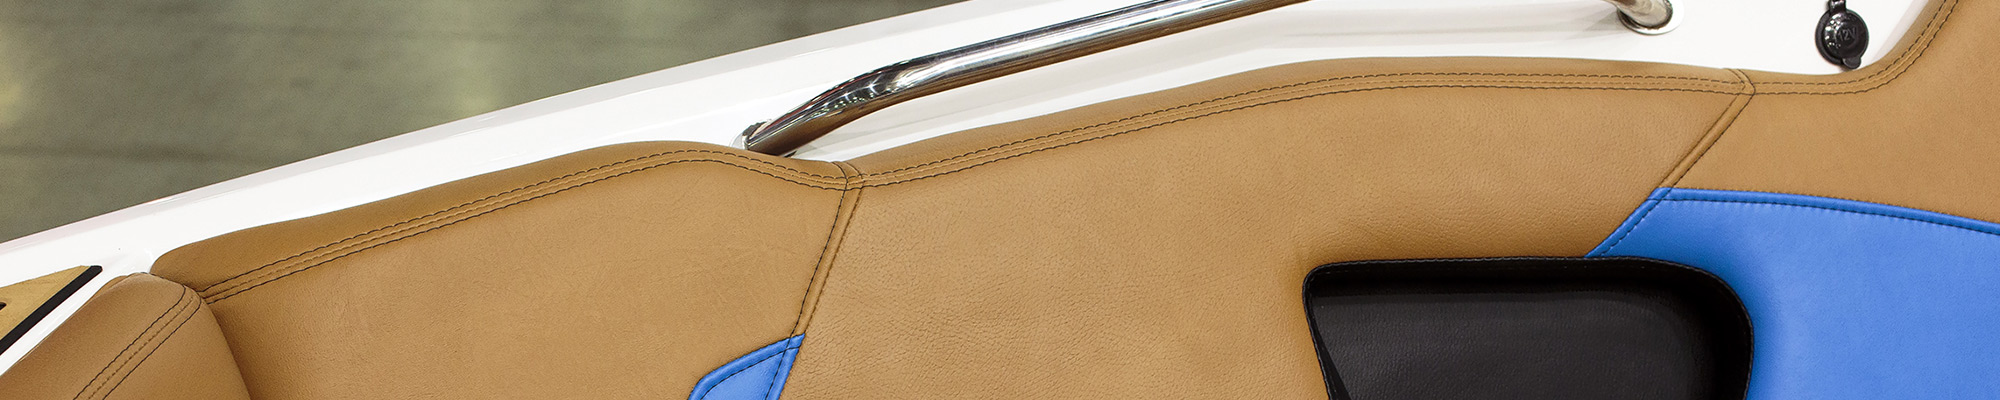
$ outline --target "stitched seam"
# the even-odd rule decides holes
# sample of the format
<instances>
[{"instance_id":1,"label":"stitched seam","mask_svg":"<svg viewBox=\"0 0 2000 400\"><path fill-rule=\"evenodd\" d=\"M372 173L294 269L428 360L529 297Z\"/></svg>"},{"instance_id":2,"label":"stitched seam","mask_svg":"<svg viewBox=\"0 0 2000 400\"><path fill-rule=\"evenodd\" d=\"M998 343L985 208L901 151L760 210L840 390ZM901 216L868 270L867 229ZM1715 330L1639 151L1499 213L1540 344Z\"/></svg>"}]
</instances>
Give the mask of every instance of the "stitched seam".
<instances>
[{"instance_id":1,"label":"stitched seam","mask_svg":"<svg viewBox=\"0 0 2000 400\"><path fill-rule=\"evenodd\" d=\"M398 237L384 237L376 239L389 239L344 253L329 253L330 256L311 264L285 272L281 269L260 276L255 280L245 282L235 286L249 286L238 289L234 286L216 293L219 297L209 300L208 303L215 303L288 276L355 254L377 247L419 235L517 205L587 185L635 173L669 165L692 162L702 162L723 164L759 173L800 185L823 190L841 190L843 189L816 186L795 181L725 161L709 159L685 159L665 162L597 178L524 198L454 220L430 227ZM265 278L272 275L277 276Z\"/></svg>"},{"instance_id":2,"label":"stitched seam","mask_svg":"<svg viewBox=\"0 0 2000 400\"><path fill-rule=\"evenodd\" d=\"M156 346L137 362L132 366L132 370L127 372L115 383L103 393L103 398L109 398L114 391L121 386L123 382L139 369L143 364L146 361L162 347L164 347L178 331L182 327L187 323L192 320L195 315L198 315L201 305L197 303L193 308L193 312L189 313L187 318L183 318L173 329L160 339L160 345ZM191 296L189 294L184 294L183 297Z\"/></svg>"},{"instance_id":3,"label":"stitched seam","mask_svg":"<svg viewBox=\"0 0 2000 400\"><path fill-rule=\"evenodd\" d=\"M1760 201L1725 200L1695 199L1658 199L1654 201L1663 202L1671 201L1680 202L1702 202L1752 204L1789 206L1885 217L1959 229L1994 236L2000 236L2000 233L1986 231L1970 227L1947 223L1888 214L1837 208L1811 205L1778 202ZM1606 248L1605 253L1609 253L1616 248L1623 239L1623 234L1619 240ZM1642 216L1640 223L1635 223L1632 229L1628 230L1627 234L1637 231L1645 216Z\"/></svg>"},{"instance_id":4,"label":"stitched seam","mask_svg":"<svg viewBox=\"0 0 2000 400\"><path fill-rule=\"evenodd\" d=\"M1271 99L1344 87L1376 85L1436 83L1455 84L1482 83L1509 85L1543 84L1558 85L1581 85L1604 84L1603 82L1538 81L1526 80L1466 80L1406 79L1359 82L1342 82L1336 84L1312 87L1294 88L1300 90L1289 90L1270 93L1266 96L1250 97L1238 101L1220 102L1204 109L1216 109ZM1141 118L1136 116L1121 119L1116 121L1091 125L1016 141L1005 145L991 147L978 151L986 151L1092 129L1111 126ZM918 170L918 173L938 168L942 166L934 166L927 168L915 168L907 167L899 170ZM949 165L949 162L933 161L924 164L940 164ZM1737 89L1741 84L1731 84L1728 89ZM974 154L967 153L952 158L963 158ZM872 176L887 175L891 172L883 172ZM1140 116L1155 114L1159 112L1149 112ZM1187 107L1174 107L1178 109Z\"/></svg>"},{"instance_id":5,"label":"stitched seam","mask_svg":"<svg viewBox=\"0 0 2000 400\"><path fill-rule=\"evenodd\" d=\"M1493 73L1388 73L1348 76L1313 80L1263 88L1152 111L1103 122L1013 141L976 150L945 158L875 173L863 173L864 177L882 176L972 156L998 149L1074 132L1107 126L1160 114L1209 104L1260 93L1295 88L1328 82L1353 79L1414 75L1446 75L1523 76L1566 76L1611 77L1608 75L1564 74L1515 74ZM1436 82L1469 83L1514 83L1577 84L1607 84L1605 82L1537 81L1503 80L1444 80ZM1343 83L1347 85L1360 85L1417 82L1427 82L1422 80L1390 80L1384 81ZM1721 83L1735 85L1739 83L1712 79L1680 77L1686 79ZM1634 78L1676 78L1664 76L1626 76Z\"/></svg>"},{"instance_id":6,"label":"stitched seam","mask_svg":"<svg viewBox=\"0 0 2000 400\"><path fill-rule=\"evenodd\" d=\"M1965 230L2000 237L2000 233L1992 232L1971 227L1948 223L1890 214L1846 209L1831 207L1768 201L1726 200L1699 199L1665 199L1660 201L1695 202L1731 203L1777 205L1800 207L1885 217L1917 222Z\"/></svg>"},{"instance_id":7,"label":"stitched seam","mask_svg":"<svg viewBox=\"0 0 2000 400\"><path fill-rule=\"evenodd\" d=\"M1194 115L1117 132L1089 137L1066 143L1029 150L934 174L879 183L863 184L861 188L885 186L945 175L1012 158L1138 131L1261 106L1335 94L1410 88L1488 88L1511 89L1552 90L1603 90L1626 91L1674 91L1697 92L1739 95L1743 93L1697 89L1675 88L1630 88L1608 87L1532 87L1510 86L1437 84L1439 85L1421 85L1360 88L1298 96Z\"/></svg>"},{"instance_id":8,"label":"stitched seam","mask_svg":"<svg viewBox=\"0 0 2000 400\"><path fill-rule=\"evenodd\" d=\"M1686 170L1670 171L1668 181L1661 186L1672 187L1676 185L1688 175L1692 173L1709 151L1720 145L1721 141L1729 130L1754 99L1757 93L1755 83L1745 74L1739 70L1731 69L1729 71L1741 78L1749 93L1743 95L1742 103L1739 107L1734 100L1723 112L1712 126L1711 131L1715 132L1713 139L1705 138L1706 143L1697 142L1697 149L1691 149L1692 158L1688 160ZM1679 175L1672 175L1677 171Z\"/></svg>"},{"instance_id":9,"label":"stitched seam","mask_svg":"<svg viewBox=\"0 0 2000 400\"><path fill-rule=\"evenodd\" d=\"M737 375L743 372L754 368L757 366L769 361L773 358L785 354L785 351L780 351L776 353L759 360L759 361L743 368L732 372L721 379L716 381L716 385L710 387L711 391L703 392L701 399L706 399L715 386L719 386L723 383L728 381Z\"/></svg>"},{"instance_id":10,"label":"stitched seam","mask_svg":"<svg viewBox=\"0 0 2000 400\"><path fill-rule=\"evenodd\" d=\"M739 154L728 152L712 150L686 150L689 151L703 153L723 155L759 163L786 170L798 174L818 178L831 180L836 179L846 180L845 174L838 176L813 173L797 169L784 165Z\"/></svg>"},{"instance_id":11,"label":"stitched seam","mask_svg":"<svg viewBox=\"0 0 2000 400\"><path fill-rule=\"evenodd\" d=\"M165 310L143 330L137 335L109 362L97 373L93 375L93 379L86 384L73 398L78 399L84 398L87 391L92 391L100 377L105 376L106 372L111 370L112 365L117 364L120 359L125 358L126 353L134 351L133 346L137 345L142 338L170 314L178 310L181 304L187 300L187 296L183 293L177 297L175 303Z\"/></svg>"},{"instance_id":12,"label":"stitched seam","mask_svg":"<svg viewBox=\"0 0 2000 400\"><path fill-rule=\"evenodd\" d=\"M814 283L817 279L818 271L830 255L830 251L839 220L838 216L839 210L837 205L835 221L830 224L828 236L824 244L818 261L816 261L814 276L810 277L802 294L798 313L795 317L795 325L793 331L796 335L800 326L803 326L807 311L806 305L811 298L811 289Z\"/></svg>"},{"instance_id":13,"label":"stitched seam","mask_svg":"<svg viewBox=\"0 0 2000 400\"><path fill-rule=\"evenodd\" d=\"M1610 246L1606 247L1604 253L1609 254L1628 237L1642 227L1643 223L1659 205L1661 200L1648 198L1646 209L1641 212L1640 216L1633 224L1631 228L1624 231L1615 239Z\"/></svg>"},{"instance_id":14,"label":"stitched seam","mask_svg":"<svg viewBox=\"0 0 2000 400\"><path fill-rule=\"evenodd\" d=\"M211 289L219 291L226 291L233 289L242 285L246 282L252 282L263 278L274 272L271 271L280 271L295 265L296 264L283 266L275 270L268 271L264 273L251 277L247 281L230 284L226 282L220 282L216 285L212 285ZM380 237L367 239L361 242L352 244L335 249L328 253L314 256L299 260L300 263L308 262L331 254L335 254L343 250L357 246L370 240L380 239ZM413 226L388 232L389 237L390 236L423 226L425 224L419 224ZM474 208L445 215L440 219L449 219L477 209ZM526 187L508 191L502 193L510 193L520 191ZM261 270L277 263L273 263L259 268ZM425 217L439 215L438 213L430 213ZM451 209L455 209L462 208L464 205L452 207ZM490 196L480 200L483 200L494 198L496 196ZM502 200L512 199L517 197L510 197ZM575 176L578 174L571 174L565 176ZM476 201L465 204L472 204L480 201ZM372 232L379 231L379 229L369 231ZM394 225L401 225L404 223L398 223ZM214 286L221 286L219 289ZM593 167L593 170L598 169ZM244 275L239 273L239 276ZM324 248L325 246L320 247Z\"/></svg>"},{"instance_id":15,"label":"stitched seam","mask_svg":"<svg viewBox=\"0 0 2000 400\"><path fill-rule=\"evenodd\" d=\"M1905 51L1889 64L1890 66L1868 75L1845 81L1829 82L1781 81L1766 82L1773 84L1813 85L1817 86L1850 84L1875 78L1894 69L1899 69L1895 65L1900 63L1907 58L1911 60L1911 64L1903 66L1900 69L1908 69L1922 56L1922 51ZM1941 31L1945 21L1949 19L1957 4L1957 1L1947 1L1940 4L1940 13L1927 22L1925 31L1921 32L1913 44L1913 47L1927 48L1930 41ZM1878 87L1896 79L1893 75L1886 81L1877 85ZM1780 93L1784 94L1796 94L1794 93ZM1900 71L1895 74L1900 75Z\"/></svg>"},{"instance_id":16,"label":"stitched seam","mask_svg":"<svg viewBox=\"0 0 2000 400\"><path fill-rule=\"evenodd\" d=\"M852 215L848 210L848 191L844 190L842 194L836 203L834 217L830 223L827 237L819 257L816 261L812 276L810 276L803 292L793 331L794 335L802 334L801 329L805 326L808 315L808 305L814 297L813 289L823 278L822 270L830 270L835 250L834 244L838 238L837 234L842 234L841 226L844 221L843 214ZM853 194L855 203L859 201L859 191L854 189ZM850 167L838 165L845 176ZM851 176L843 187L849 186L853 183Z\"/></svg>"},{"instance_id":17,"label":"stitched seam","mask_svg":"<svg viewBox=\"0 0 2000 400\"><path fill-rule=\"evenodd\" d=\"M1692 172L1709 150L1719 143L1721 138L1727 131L1729 125L1733 123L1734 118L1729 118L1731 112L1737 109L1733 103L1723 111L1712 125L1711 131L1715 131L1715 136L1712 141L1707 138L1698 138L1694 148L1689 149L1687 155L1682 158L1689 160L1685 171L1676 176L1674 170L1669 170L1666 176L1661 179L1664 183L1660 186L1672 187L1688 174ZM1744 105L1746 108L1749 102L1745 100Z\"/></svg>"},{"instance_id":18,"label":"stitched seam","mask_svg":"<svg viewBox=\"0 0 2000 400\"><path fill-rule=\"evenodd\" d=\"M805 334L811 323L811 318L818 313L818 304L831 278L831 272L836 264L839 253L839 247L835 246L832 253L828 255L824 263L824 271L815 271L817 275L815 284L818 290L814 292L813 287L808 286L808 292L802 300L800 312L793 331L794 336ZM857 207L862 192L859 188L854 190L855 197L848 213L848 220L842 221L842 225L851 224L852 215L855 211L851 208ZM843 225L841 239L844 244L845 229ZM811 306L811 313L807 312L806 306L809 302Z\"/></svg>"},{"instance_id":19,"label":"stitched seam","mask_svg":"<svg viewBox=\"0 0 2000 400\"><path fill-rule=\"evenodd\" d=\"M1688 186L1686 187L1675 187L1670 189L1683 189L1717 191L1736 191L1741 192L1745 191L1757 193L1783 194L1810 197L1828 198L1863 203L1878 204L1895 207L1899 207L1920 210L1931 212L1938 212L1915 207L1893 204L1886 202L1820 194L1805 193L1759 189L1753 190L1728 189Z\"/></svg>"},{"instance_id":20,"label":"stitched seam","mask_svg":"<svg viewBox=\"0 0 2000 400\"><path fill-rule=\"evenodd\" d=\"M769 400L772 394L778 390L779 376L787 371L784 365L785 360L778 359L779 366L775 367L771 377L770 382L760 400ZM778 355L784 355L793 351L788 347L779 351Z\"/></svg>"},{"instance_id":21,"label":"stitched seam","mask_svg":"<svg viewBox=\"0 0 2000 400\"><path fill-rule=\"evenodd\" d=\"M1929 48L1929 40L1926 39L1915 48L1905 53L1915 53L1917 58L1912 58L1910 64L1897 68L1892 68L1896 71L1890 76L1882 81L1868 87L1847 91L1829 92L1805 91L1801 90L1769 92L1765 94L1782 95L1839 95L1865 93L1884 87L1900 78L1906 72L1913 68L1915 64ZM1774 85L1780 82L1766 82ZM1948 10L1945 17L1949 16ZM1885 70L1878 73L1889 71Z\"/></svg>"},{"instance_id":22,"label":"stitched seam","mask_svg":"<svg viewBox=\"0 0 2000 400\"><path fill-rule=\"evenodd\" d=\"M609 163L551 178L469 201L434 212L405 220L340 239L333 242L276 260L253 269L247 270L209 285L194 289L200 292L206 292L218 286L262 269L357 238L441 214L487 200L561 180L579 176L630 162L682 153L702 153L725 154L784 168L783 166L734 154L710 150L684 149L649 154ZM809 173L805 175L820 176Z\"/></svg>"},{"instance_id":23,"label":"stitched seam","mask_svg":"<svg viewBox=\"0 0 2000 400\"><path fill-rule=\"evenodd\" d=\"M157 339L161 339L161 334L167 330L164 325L159 325L159 330L153 330L154 326L150 325L146 331L142 332L139 338L134 338L135 342L141 338L145 338L145 342L139 342L137 349L127 346L133 353L128 356L121 352L121 360L115 362L116 367L107 366L110 375L104 375L104 380L108 383L112 377L117 377L120 381L131 372L125 369L126 365L131 365L133 359L138 357L138 352L147 351L150 356L149 347L155 344ZM177 319L181 319L183 313L187 310L195 309L199 302L188 302L189 293L184 290L177 298L176 307L170 309L173 316L165 320L169 323ZM91 389L86 393L82 393L76 398L95 398L99 391L106 389L107 385L100 384ZM185 303L190 306L180 306Z\"/></svg>"}]
</instances>

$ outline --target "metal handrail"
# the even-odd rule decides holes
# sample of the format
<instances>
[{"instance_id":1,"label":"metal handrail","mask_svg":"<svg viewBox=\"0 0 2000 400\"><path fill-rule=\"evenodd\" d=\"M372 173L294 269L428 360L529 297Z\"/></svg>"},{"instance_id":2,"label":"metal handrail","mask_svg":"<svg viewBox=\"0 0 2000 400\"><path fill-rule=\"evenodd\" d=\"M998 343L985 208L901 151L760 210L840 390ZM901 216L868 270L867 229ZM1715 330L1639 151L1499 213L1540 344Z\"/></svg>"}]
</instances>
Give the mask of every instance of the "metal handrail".
<instances>
[{"instance_id":1,"label":"metal handrail","mask_svg":"<svg viewBox=\"0 0 2000 400\"><path fill-rule=\"evenodd\" d=\"M1155 0L903 61L860 75L829 90L776 119L751 126L741 135L745 149L768 154L786 155L841 126L886 107L923 96L1235 18L1305 1L1301 0ZM1620 9L1620 18L1629 28L1654 35L1669 27L1673 12L1668 0L1605 0Z\"/></svg>"}]
</instances>

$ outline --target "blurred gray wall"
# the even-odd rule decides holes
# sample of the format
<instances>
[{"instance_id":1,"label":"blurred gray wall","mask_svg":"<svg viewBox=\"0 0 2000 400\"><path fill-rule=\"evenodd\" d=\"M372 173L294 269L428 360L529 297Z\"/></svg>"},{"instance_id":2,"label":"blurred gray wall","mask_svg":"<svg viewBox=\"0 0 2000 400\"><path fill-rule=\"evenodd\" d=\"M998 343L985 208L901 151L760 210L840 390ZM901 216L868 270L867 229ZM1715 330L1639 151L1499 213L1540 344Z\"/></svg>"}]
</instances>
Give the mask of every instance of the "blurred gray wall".
<instances>
[{"instance_id":1,"label":"blurred gray wall","mask_svg":"<svg viewBox=\"0 0 2000 400\"><path fill-rule=\"evenodd\" d=\"M950 3L955 0L0 0L0 242L179 192L394 135L581 88L757 46Z\"/></svg>"}]
</instances>

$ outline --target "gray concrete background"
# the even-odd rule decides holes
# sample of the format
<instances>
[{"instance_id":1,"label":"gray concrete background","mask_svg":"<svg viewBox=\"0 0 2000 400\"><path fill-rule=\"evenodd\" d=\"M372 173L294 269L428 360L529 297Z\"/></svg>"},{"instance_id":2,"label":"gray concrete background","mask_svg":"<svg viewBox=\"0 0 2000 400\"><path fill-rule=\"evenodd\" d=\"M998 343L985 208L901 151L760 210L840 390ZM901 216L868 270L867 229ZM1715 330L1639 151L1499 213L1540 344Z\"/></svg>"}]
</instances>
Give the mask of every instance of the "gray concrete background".
<instances>
[{"instance_id":1,"label":"gray concrete background","mask_svg":"<svg viewBox=\"0 0 2000 400\"><path fill-rule=\"evenodd\" d=\"M394 135L597 84L783 40L945 4L956 0L0 0L0 242L179 192Z\"/></svg>"}]
</instances>

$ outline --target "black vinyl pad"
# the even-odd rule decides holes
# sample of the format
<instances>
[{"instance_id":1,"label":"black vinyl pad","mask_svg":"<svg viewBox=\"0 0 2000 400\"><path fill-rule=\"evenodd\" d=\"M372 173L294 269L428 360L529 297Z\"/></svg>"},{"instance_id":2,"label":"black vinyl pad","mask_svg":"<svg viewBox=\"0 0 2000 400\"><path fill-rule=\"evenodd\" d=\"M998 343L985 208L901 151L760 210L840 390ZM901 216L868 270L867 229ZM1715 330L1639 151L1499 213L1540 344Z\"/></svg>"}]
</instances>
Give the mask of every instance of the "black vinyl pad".
<instances>
[{"instance_id":1,"label":"black vinyl pad","mask_svg":"<svg viewBox=\"0 0 2000 400\"><path fill-rule=\"evenodd\" d=\"M1724 282L1694 268L1643 259L1523 259L1390 261L1331 264L1314 270L1307 279L1306 301L1330 394L1335 399L1372 400L1423 399L1616 399L1633 400L1742 399L1747 380L1750 357L1750 326L1739 301Z\"/></svg>"}]
</instances>

